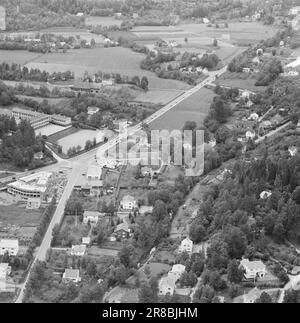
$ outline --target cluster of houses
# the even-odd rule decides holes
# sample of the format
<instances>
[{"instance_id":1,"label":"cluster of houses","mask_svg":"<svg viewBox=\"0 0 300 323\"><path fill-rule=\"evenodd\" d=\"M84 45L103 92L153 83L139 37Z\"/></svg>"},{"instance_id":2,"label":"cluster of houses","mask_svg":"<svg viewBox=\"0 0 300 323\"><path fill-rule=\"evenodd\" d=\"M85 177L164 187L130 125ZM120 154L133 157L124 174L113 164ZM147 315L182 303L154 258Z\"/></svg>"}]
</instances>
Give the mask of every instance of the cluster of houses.
<instances>
[{"instance_id":1,"label":"cluster of houses","mask_svg":"<svg viewBox=\"0 0 300 323\"><path fill-rule=\"evenodd\" d=\"M169 295L173 295L176 289L176 284L181 277L182 275L185 271L185 266L181 264L175 264L172 268L168 273L167 275L162 277L159 282L159 295L162 296ZM182 253L185 252L191 255L193 251L193 242L188 238L184 238L186 239L182 240L180 245L178 249L178 253Z\"/></svg>"}]
</instances>

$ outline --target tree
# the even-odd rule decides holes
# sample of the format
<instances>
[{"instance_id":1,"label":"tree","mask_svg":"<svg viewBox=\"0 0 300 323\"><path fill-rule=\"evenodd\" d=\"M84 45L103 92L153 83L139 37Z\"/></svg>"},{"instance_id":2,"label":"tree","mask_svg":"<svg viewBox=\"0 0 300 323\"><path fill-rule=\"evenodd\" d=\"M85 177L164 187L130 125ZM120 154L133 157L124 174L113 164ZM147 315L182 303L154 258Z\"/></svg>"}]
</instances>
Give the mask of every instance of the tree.
<instances>
[{"instance_id":1,"label":"tree","mask_svg":"<svg viewBox=\"0 0 300 323\"><path fill-rule=\"evenodd\" d=\"M235 260L231 260L228 265L228 279L230 282L238 284L239 283L242 281L244 275L243 271L239 268L239 265L237 261Z\"/></svg>"},{"instance_id":2,"label":"tree","mask_svg":"<svg viewBox=\"0 0 300 323\"><path fill-rule=\"evenodd\" d=\"M254 302L257 303L273 303L271 296L269 294L265 292L263 292L259 298Z\"/></svg>"},{"instance_id":3,"label":"tree","mask_svg":"<svg viewBox=\"0 0 300 323\"><path fill-rule=\"evenodd\" d=\"M140 85L143 90L147 91L148 89L149 82L147 77L143 76L141 80Z\"/></svg>"},{"instance_id":4,"label":"tree","mask_svg":"<svg viewBox=\"0 0 300 323\"><path fill-rule=\"evenodd\" d=\"M185 271L182 275L179 282L182 287L192 287L196 285L197 281L197 276L192 272L187 272Z\"/></svg>"},{"instance_id":5,"label":"tree","mask_svg":"<svg viewBox=\"0 0 300 323\"><path fill-rule=\"evenodd\" d=\"M206 231L203 225L194 223L192 224L194 225L190 226L190 230L189 234L190 238L194 243L198 243L204 240L206 236Z\"/></svg>"},{"instance_id":6,"label":"tree","mask_svg":"<svg viewBox=\"0 0 300 323\"><path fill-rule=\"evenodd\" d=\"M158 301L158 297L155 289L154 291L148 284L142 284L141 288L140 288L138 296L139 298L139 302L142 303L157 303Z\"/></svg>"},{"instance_id":7,"label":"tree","mask_svg":"<svg viewBox=\"0 0 300 323\"><path fill-rule=\"evenodd\" d=\"M218 40L216 39L213 40L213 45L214 47L218 47Z\"/></svg>"},{"instance_id":8,"label":"tree","mask_svg":"<svg viewBox=\"0 0 300 323\"><path fill-rule=\"evenodd\" d=\"M130 249L126 246L124 246L119 253L119 257L121 262L125 267L129 267L131 263L130 253Z\"/></svg>"}]
</instances>

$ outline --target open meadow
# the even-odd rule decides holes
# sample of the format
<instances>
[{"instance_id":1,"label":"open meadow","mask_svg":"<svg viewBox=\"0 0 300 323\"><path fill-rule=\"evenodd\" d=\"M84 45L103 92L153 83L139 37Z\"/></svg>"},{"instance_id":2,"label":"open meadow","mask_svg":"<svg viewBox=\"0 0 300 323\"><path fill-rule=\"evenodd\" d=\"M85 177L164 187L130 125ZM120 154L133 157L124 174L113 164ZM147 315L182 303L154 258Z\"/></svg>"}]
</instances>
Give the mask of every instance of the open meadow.
<instances>
[{"instance_id":1,"label":"open meadow","mask_svg":"<svg viewBox=\"0 0 300 323\"><path fill-rule=\"evenodd\" d=\"M86 71L92 74L98 71L117 73L132 77L137 75L141 77L143 76L147 76L149 80L149 87L157 89L178 89L180 90L189 88L189 86L182 82L174 80L167 80L158 78L154 73L140 69L140 63L145 56L142 54L136 53L127 48L117 47L105 48L97 47L93 49L89 49L71 50L66 53L49 53L37 58L26 65L29 68L37 68L52 73L56 71L65 71L69 70L75 73L75 77L78 78L82 77Z\"/></svg>"}]
</instances>

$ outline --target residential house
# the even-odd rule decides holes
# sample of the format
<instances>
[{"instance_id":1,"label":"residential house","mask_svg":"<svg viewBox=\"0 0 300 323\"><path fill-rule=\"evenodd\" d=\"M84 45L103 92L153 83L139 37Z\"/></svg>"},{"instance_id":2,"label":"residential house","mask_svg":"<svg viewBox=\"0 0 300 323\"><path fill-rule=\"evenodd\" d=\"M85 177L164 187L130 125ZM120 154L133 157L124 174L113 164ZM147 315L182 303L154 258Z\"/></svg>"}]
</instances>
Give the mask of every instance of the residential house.
<instances>
[{"instance_id":1,"label":"residential house","mask_svg":"<svg viewBox=\"0 0 300 323\"><path fill-rule=\"evenodd\" d=\"M260 197L261 199L265 199L269 198L272 194L272 192L268 191L264 191L260 193Z\"/></svg>"},{"instance_id":2,"label":"residential house","mask_svg":"<svg viewBox=\"0 0 300 323\"><path fill-rule=\"evenodd\" d=\"M82 240L82 244L85 245L90 245L91 241L91 238L89 237L83 237Z\"/></svg>"},{"instance_id":3,"label":"residential house","mask_svg":"<svg viewBox=\"0 0 300 323\"><path fill-rule=\"evenodd\" d=\"M172 296L174 294L175 284L174 280L172 277L166 276L164 278L163 276L159 282L159 295L163 296L168 295Z\"/></svg>"},{"instance_id":4,"label":"residential house","mask_svg":"<svg viewBox=\"0 0 300 323\"><path fill-rule=\"evenodd\" d=\"M245 135L247 140L253 140L254 139L256 135L254 131L248 130Z\"/></svg>"},{"instance_id":5,"label":"residential house","mask_svg":"<svg viewBox=\"0 0 300 323\"><path fill-rule=\"evenodd\" d=\"M120 202L120 205L121 209L126 210L135 210L133 209L137 208L137 204L134 198L135 197L133 197L129 195L125 195Z\"/></svg>"},{"instance_id":6,"label":"residential house","mask_svg":"<svg viewBox=\"0 0 300 323\"><path fill-rule=\"evenodd\" d=\"M43 152L38 152L34 154L34 159L37 160L41 160L45 157L44 156Z\"/></svg>"},{"instance_id":7,"label":"residential house","mask_svg":"<svg viewBox=\"0 0 300 323\"><path fill-rule=\"evenodd\" d=\"M288 148L288 150L290 154L292 157L296 155L298 152L298 151L297 147L293 146L292 146Z\"/></svg>"},{"instance_id":8,"label":"residential house","mask_svg":"<svg viewBox=\"0 0 300 323\"><path fill-rule=\"evenodd\" d=\"M259 115L256 113L252 113L252 115L251 113L248 119L248 120L257 121L259 119Z\"/></svg>"},{"instance_id":9,"label":"residential house","mask_svg":"<svg viewBox=\"0 0 300 323\"><path fill-rule=\"evenodd\" d=\"M85 255L86 249L86 245L72 245L71 251L71 255L73 256L82 257Z\"/></svg>"},{"instance_id":10,"label":"residential house","mask_svg":"<svg viewBox=\"0 0 300 323\"><path fill-rule=\"evenodd\" d=\"M173 278L175 282L179 280L182 275L185 271L185 266L181 264L174 264L172 268L170 272L169 270L168 277L169 277Z\"/></svg>"},{"instance_id":11,"label":"residential house","mask_svg":"<svg viewBox=\"0 0 300 323\"><path fill-rule=\"evenodd\" d=\"M80 273L78 269L65 269L65 271L63 275L63 282L66 283L70 282L74 282L75 284L80 282L81 280Z\"/></svg>"},{"instance_id":12,"label":"residential house","mask_svg":"<svg viewBox=\"0 0 300 323\"><path fill-rule=\"evenodd\" d=\"M130 230L128 224L125 222L120 223L122 224L117 225L114 231L115 236L119 239L121 240L126 239L130 236Z\"/></svg>"},{"instance_id":13,"label":"residential house","mask_svg":"<svg viewBox=\"0 0 300 323\"><path fill-rule=\"evenodd\" d=\"M99 113L99 108L94 106L90 106L89 108L88 106L88 115L92 116L93 115L97 113L98 111Z\"/></svg>"},{"instance_id":14,"label":"residential house","mask_svg":"<svg viewBox=\"0 0 300 323\"><path fill-rule=\"evenodd\" d=\"M205 24L209 24L210 22L210 20L208 18L204 17L203 20L204 25Z\"/></svg>"},{"instance_id":15,"label":"residential house","mask_svg":"<svg viewBox=\"0 0 300 323\"><path fill-rule=\"evenodd\" d=\"M18 240L6 239L1 239L0 242L0 256L6 254L7 252L9 256L15 256L18 254L19 248L19 242Z\"/></svg>"},{"instance_id":16,"label":"residential house","mask_svg":"<svg viewBox=\"0 0 300 323\"><path fill-rule=\"evenodd\" d=\"M153 172L151 168L146 166L142 167L141 168L141 172L142 176L151 176L152 172Z\"/></svg>"},{"instance_id":17,"label":"residential house","mask_svg":"<svg viewBox=\"0 0 300 323\"><path fill-rule=\"evenodd\" d=\"M186 239L182 240L178 250L179 253L186 252L190 254L192 253L193 247L193 241L188 238L184 238Z\"/></svg>"},{"instance_id":18,"label":"residential house","mask_svg":"<svg viewBox=\"0 0 300 323\"><path fill-rule=\"evenodd\" d=\"M291 8L289 11L289 15L296 15L300 14L300 6L298 6Z\"/></svg>"},{"instance_id":19,"label":"residential house","mask_svg":"<svg viewBox=\"0 0 300 323\"><path fill-rule=\"evenodd\" d=\"M266 268L265 264L261 261L249 261L248 259L244 259L240 262L240 266L244 271L244 275L246 279L253 279L260 278L264 278L266 274Z\"/></svg>"},{"instance_id":20,"label":"residential house","mask_svg":"<svg viewBox=\"0 0 300 323\"><path fill-rule=\"evenodd\" d=\"M105 216L105 214L95 211L84 211L83 218L83 223L86 224L90 223L91 224L96 225L98 223L99 219L101 216Z\"/></svg>"}]
</instances>

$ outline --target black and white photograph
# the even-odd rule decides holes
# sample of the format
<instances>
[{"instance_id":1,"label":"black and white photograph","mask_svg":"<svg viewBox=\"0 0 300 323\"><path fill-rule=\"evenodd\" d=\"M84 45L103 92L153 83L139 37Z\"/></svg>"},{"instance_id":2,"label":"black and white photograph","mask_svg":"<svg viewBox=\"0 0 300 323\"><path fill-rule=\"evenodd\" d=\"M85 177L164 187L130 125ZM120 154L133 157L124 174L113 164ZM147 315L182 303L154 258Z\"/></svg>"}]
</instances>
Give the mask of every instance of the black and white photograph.
<instances>
[{"instance_id":1,"label":"black and white photograph","mask_svg":"<svg viewBox=\"0 0 300 323\"><path fill-rule=\"evenodd\" d=\"M300 0L0 0L0 304L60 303L95 304L89 314L99 320L121 321L174 319L199 320L207 304L300 303ZM73 308L72 315L76 316L80 308Z\"/></svg>"}]
</instances>

